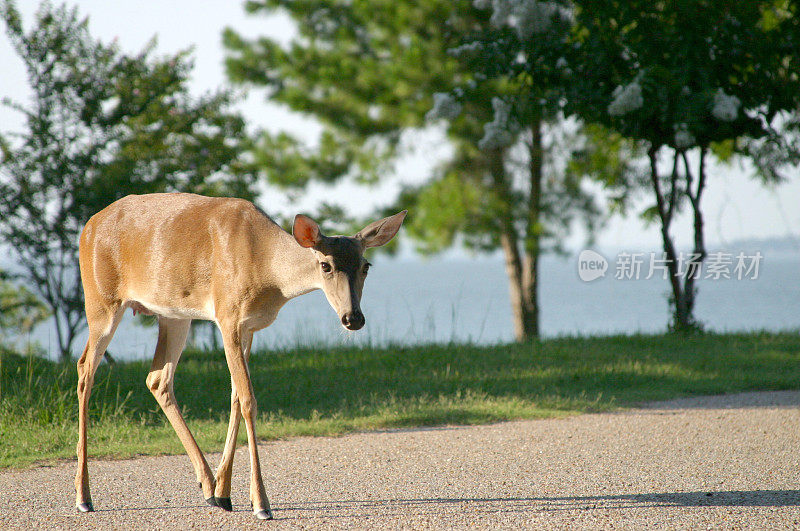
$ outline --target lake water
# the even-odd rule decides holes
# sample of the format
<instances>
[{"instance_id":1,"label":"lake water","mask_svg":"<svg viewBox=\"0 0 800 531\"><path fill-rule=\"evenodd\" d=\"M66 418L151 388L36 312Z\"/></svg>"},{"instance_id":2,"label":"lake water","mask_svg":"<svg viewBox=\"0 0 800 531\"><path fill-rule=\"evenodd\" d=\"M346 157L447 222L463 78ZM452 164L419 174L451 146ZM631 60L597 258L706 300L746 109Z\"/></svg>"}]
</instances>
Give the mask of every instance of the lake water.
<instances>
[{"instance_id":1,"label":"lake water","mask_svg":"<svg viewBox=\"0 0 800 531\"><path fill-rule=\"evenodd\" d=\"M499 343L513 340L508 285L501 257L417 259L394 259L378 256L370 259L374 263L365 287L362 305L367 321L365 328L355 333L346 333L321 292L317 291L292 300L282 309L275 323L255 335L255 349L267 349L306 344L343 344L372 345L448 342ZM648 255L639 279L615 279L615 266L621 262L618 255L605 253L610 265L605 276L587 283L578 277L578 258L544 257L541 266L541 329L544 336L650 333L664 332L669 318L667 296L670 286L657 273L647 281ZM696 316L709 329L717 331L800 329L800 252L763 251L757 278L736 279L731 265L731 279L700 278ZM156 341L156 328L139 326L128 311L108 349L120 360L151 357ZM55 352L55 336L50 326L40 326L32 337L50 352ZM204 327L194 335L198 344L209 344L208 327ZM85 343L85 334L75 344L76 354L80 353Z\"/></svg>"}]
</instances>

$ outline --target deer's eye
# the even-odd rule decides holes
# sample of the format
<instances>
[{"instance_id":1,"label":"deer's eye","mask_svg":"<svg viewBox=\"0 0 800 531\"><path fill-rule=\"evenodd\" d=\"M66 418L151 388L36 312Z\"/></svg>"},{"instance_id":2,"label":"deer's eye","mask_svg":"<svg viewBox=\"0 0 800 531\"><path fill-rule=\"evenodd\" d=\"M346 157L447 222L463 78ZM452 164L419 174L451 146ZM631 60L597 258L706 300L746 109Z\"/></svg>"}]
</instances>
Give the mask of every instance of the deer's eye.
<instances>
[{"instance_id":1,"label":"deer's eye","mask_svg":"<svg viewBox=\"0 0 800 531\"><path fill-rule=\"evenodd\" d=\"M331 265L327 262L321 262L320 264L321 268L324 273L329 273L333 270L332 269Z\"/></svg>"},{"instance_id":2,"label":"deer's eye","mask_svg":"<svg viewBox=\"0 0 800 531\"><path fill-rule=\"evenodd\" d=\"M367 275L368 271L369 273L370 265L372 264L367 263L363 266L362 270L364 275Z\"/></svg>"}]
</instances>

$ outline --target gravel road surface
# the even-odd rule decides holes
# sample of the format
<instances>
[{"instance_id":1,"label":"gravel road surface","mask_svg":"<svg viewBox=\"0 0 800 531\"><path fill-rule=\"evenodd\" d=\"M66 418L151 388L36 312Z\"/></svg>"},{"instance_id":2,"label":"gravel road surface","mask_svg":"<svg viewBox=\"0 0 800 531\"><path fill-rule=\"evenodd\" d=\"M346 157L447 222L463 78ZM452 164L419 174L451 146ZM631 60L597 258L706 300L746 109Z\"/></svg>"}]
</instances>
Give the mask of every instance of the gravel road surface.
<instances>
[{"instance_id":1,"label":"gravel road surface","mask_svg":"<svg viewBox=\"0 0 800 531\"><path fill-rule=\"evenodd\" d=\"M800 392L772 392L677 400L617 413L582 415L563 419L511 422L479 427L453 427L361 433L338 438L303 438L260 444L263 472L276 520L262 523L253 519L248 500L248 456L242 448L236 456L232 497L233 514L205 505L187 456L148 457L121 461L89 460L95 514L78 514L74 508L73 463L0 473L0 529L85 528L96 529L146 529L215 528L229 529L378 528L445 529L501 528L762 529L800 528ZM213 467L220 454L210 454Z\"/></svg>"}]
</instances>

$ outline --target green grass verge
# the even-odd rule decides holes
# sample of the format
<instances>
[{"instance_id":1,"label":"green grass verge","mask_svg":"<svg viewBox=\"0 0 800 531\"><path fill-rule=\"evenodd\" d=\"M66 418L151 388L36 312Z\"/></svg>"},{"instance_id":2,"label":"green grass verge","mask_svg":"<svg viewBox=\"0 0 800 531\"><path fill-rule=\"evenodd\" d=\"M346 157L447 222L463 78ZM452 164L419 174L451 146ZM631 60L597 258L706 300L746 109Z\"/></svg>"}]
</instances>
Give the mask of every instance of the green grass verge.
<instances>
[{"instance_id":1,"label":"green grass verge","mask_svg":"<svg viewBox=\"0 0 800 531\"><path fill-rule=\"evenodd\" d=\"M667 335L553 339L540 342L486 347L456 345L403 347L378 349L322 348L253 354L250 365L260 413L257 431L261 438L271 439L302 435L336 435L352 431L450 424L473 424L609 410L642 402L691 395L800 388L800 333L752 333L684 337ZM73 456L76 431L75 367L5 352L0 359L0 467L21 467ZM121 458L142 454L183 453L183 448L144 384L149 362L133 362L99 368L90 402L89 455ZM187 351L177 370L175 386L178 401L200 446L207 451L220 451L225 438L230 396L229 377L222 352Z\"/></svg>"}]
</instances>

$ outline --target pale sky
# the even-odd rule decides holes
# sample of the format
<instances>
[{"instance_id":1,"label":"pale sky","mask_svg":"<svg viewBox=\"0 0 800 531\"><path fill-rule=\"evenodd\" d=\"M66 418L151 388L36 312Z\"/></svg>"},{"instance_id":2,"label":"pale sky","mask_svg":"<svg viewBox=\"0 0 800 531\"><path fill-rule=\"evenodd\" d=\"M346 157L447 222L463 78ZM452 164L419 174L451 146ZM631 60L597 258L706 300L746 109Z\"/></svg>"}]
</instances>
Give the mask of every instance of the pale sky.
<instances>
[{"instance_id":1,"label":"pale sky","mask_svg":"<svg viewBox=\"0 0 800 531\"><path fill-rule=\"evenodd\" d=\"M268 35L285 41L292 37L292 25L289 17L246 17L241 2L217 0L141 0L137 2L113 0L76 0L68 4L78 5L82 15L89 15L91 35L106 41L116 38L124 52L137 52L154 36L158 37L157 53L170 53L193 46L195 64L193 88L198 93L225 85L221 31L228 25L247 36ZM729 243L742 238L793 237L800 247L800 169L790 182L771 188L765 188L749 178L743 168L714 166L709 169L708 185L704 198L707 240L711 246ZM258 202L268 212L292 213L306 209L319 200L339 201L353 214L365 214L374 208L391 202L400 182L418 182L426 178L438 159L447 151L445 142L434 130L419 141L417 150L398 164L396 175L379 187L367 190L348 185L332 188L312 186L306 199L290 205L282 194L268 189ZM276 131L284 128L306 138L314 138L319 129L313 122L266 103L262 92L255 91L238 105L252 127ZM634 249L645 251L660 248L660 238L657 226L645 227L635 215L624 218L616 216L597 237L598 247ZM0 96L24 102L29 94L23 69L4 32L0 37ZM677 220L674 232L678 245L685 246L691 242L691 220L685 215ZM16 130L21 122L17 113L0 107L0 131ZM39 2L35 0L17 1L25 27L29 27ZM573 249L581 248L581 237L570 244Z\"/></svg>"}]
</instances>

